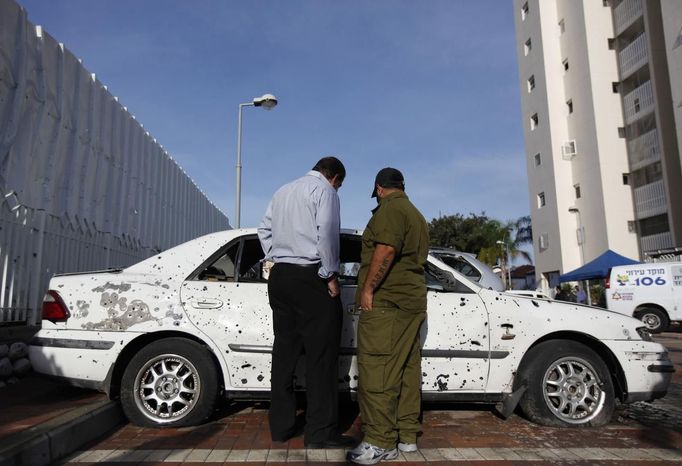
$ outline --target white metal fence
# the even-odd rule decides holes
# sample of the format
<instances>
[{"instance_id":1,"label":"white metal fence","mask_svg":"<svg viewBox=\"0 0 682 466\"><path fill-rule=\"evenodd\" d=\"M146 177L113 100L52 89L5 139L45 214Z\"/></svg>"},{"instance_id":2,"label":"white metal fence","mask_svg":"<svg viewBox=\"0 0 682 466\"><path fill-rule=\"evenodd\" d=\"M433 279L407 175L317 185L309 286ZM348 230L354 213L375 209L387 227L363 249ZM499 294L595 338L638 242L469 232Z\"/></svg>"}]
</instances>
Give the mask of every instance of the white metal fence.
<instances>
[{"instance_id":1,"label":"white metal fence","mask_svg":"<svg viewBox=\"0 0 682 466\"><path fill-rule=\"evenodd\" d=\"M54 273L125 266L199 235L229 228L227 217L213 205L162 147L80 62L76 57L39 27L29 23L25 10L12 0L0 0L0 323L17 322L39 323L37 310L50 277Z\"/></svg>"}]
</instances>

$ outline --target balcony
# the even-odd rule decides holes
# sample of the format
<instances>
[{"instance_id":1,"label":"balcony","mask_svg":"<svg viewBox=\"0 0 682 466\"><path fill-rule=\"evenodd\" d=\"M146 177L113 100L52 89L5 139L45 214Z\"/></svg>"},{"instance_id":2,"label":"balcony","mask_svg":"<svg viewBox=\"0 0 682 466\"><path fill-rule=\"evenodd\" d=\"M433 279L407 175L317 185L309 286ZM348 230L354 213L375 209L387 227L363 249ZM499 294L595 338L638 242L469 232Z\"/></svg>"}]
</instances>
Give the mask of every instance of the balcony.
<instances>
[{"instance_id":1,"label":"balcony","mask_svg":"<svg viewBox=\"0 0 682 466\"><path fill-rule=\"evenodd\" d=\"M634 189L635 214L637 219L645 218L665 213L667 212L667 205L663 180L660 180Z\"/></svg>"},{"instance_id":2,"label":"balcony","mask_svg":"<svg viewBox=\"0 0 682 466\"><path fill-rule=\"evenodd\" d=\"M614 19L614 28L616 36L620 34L639 18L643 13L642 0L625 0L615 8L613 13Z\"/></svg>"},{"instance_id":3,"label":"balcony","mask_svg":"<svg viewBox=\"0 0 682 466\"><path fill-rule=\"evenodd\" d=\"M651 113L654 109L654 101L652 88L650 80L642 85L623 97L624 116L626 124L630 124L642 116Z\"/></svg>"},{"instance_id":4,"label":"balcony","mask_svg":"<svg viewBox=\"0 0 682 466\"><path fill-rule=\"evenodd\" d=\"M657 130L654 129L628 142L628 153L629 157L630 171L634 171L661 159L661 155Z\"/></svg>"},{"instance_id":5,"label":"balcony","mask_svg":"<svg viewBox=\"0 0 682 466\"><path fill-rule=\"evenodd\" d=\"M619 52L618 56L620 68L620 77L621 81L624 80L647 63L648 61L648 44L645 34L641 34L632 42L629 45Z\"/></svg>"},{"instance_id":6,"label":"balcony","mask_svg":"<svg viewBox=\"0 0 682 466\"><path fill-rule=\"evenodd\" d=\"M664 233L662 233L646 236L640 238L640 245L642 253L664 249L668 249L673 247L672 235L669 231Z\"/></svg>"}]
</instances>

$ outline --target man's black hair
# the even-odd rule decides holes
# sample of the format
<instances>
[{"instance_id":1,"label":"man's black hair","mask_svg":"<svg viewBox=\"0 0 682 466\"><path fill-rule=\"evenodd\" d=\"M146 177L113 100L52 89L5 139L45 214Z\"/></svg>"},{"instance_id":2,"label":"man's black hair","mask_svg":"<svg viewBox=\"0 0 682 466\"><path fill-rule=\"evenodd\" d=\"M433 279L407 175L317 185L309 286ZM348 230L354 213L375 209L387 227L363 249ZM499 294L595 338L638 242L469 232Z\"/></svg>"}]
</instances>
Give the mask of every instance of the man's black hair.
<instances>
[{"instance_id":1,"label":"man's black hair","mask_svg":"<svg viewBox=\"0 0 682 466\"><path fill-rule=\"evenodd\" d=\"M331 179L335 176L338 175L341 181L345 180L346 172L345 168L340 160L332 156L327 156L329 157L324 157L318 161L312 169L312 170L320 172L324 176L329 179Z\"/></svg>"}]
</instances>

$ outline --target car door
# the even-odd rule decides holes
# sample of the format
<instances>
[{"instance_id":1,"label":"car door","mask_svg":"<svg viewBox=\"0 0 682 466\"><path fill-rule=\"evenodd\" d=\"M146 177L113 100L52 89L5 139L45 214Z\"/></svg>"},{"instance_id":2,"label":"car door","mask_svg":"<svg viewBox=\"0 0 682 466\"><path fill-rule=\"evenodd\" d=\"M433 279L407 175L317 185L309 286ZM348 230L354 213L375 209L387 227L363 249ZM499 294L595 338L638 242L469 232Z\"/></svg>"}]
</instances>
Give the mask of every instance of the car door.
<instances>
[{"instance_id":1,"label":"car door","mask_svg":"<svg viewBox=\"0 0 682 466\"><path fill-rule=\"evenodd\" d=\"M426 269L427 293L427 317L421 331L422 345L422 391L427 392L466 392L479 393L485 390L488 378L490 354L490 346L488 313L482 299L478 295L478 287L452 271L448 266L430 256Z\"/></svg>"},{"instance_id":2,"label":"car door","mask_svg":"<svg viewBox=\"0 0 682 466\"><path fill-rule=\"evenodd\" d=\"M274 340L271 311L267 294L267 281L262 270L263 253L257 235L248 235L232 242L219 250L182 284L181 297L190 320L221 349L229 370L229 385L236 390L270 390L271 353ZM357 273L360 263L361 238L355 234L342 234L341 239L341 296L344 314L339 363L339 379L343 387L348 388L349 382L353 380L357 383L357 372L351 370L358 316L353 315ZM300 360L296 373L296 386L302 389L305 385L303 364Z\"/></svg>"},{"instance_id":3,"label":"car door","mask_svg":"<svg viewBox=\"0 0 682 466\"><path fill-rule=\"evenodd\" d=\"M273 338L271 314L267 293L267 283L262 274L262 260L264 256L256 234L238 238L219 250L182 284L181 298L189 319L220 348L228 369L229 385L235 390L269 390L271 357Z\"/></svg>"}]
</instances>

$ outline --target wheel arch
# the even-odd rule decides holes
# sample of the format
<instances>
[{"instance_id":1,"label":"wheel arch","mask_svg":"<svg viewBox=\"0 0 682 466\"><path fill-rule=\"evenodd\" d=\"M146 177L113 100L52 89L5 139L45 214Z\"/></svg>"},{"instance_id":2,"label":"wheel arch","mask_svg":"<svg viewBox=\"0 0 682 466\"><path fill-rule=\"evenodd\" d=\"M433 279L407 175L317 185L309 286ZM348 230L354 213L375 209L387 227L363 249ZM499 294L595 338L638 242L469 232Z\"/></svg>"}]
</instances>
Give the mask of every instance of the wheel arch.
<instances>
[{"instance_id":1,"label":"wheel arch","mask_svg":"<svg viewBox=\"0 0 682 466\"><path fill-rule=\"evenodd\" d=\"M637 315L641 312L648 308L655 309L659 310L664 313L668 318L670 321L670 317L669 314L665 308L659 304L653 303L641 303L643 304L639 304L634 310L633 313L633 317L638 318Z\"/></svg>"},{"instance_id":2,"label":"wheel arch","mask_svg":"<svg viewBox=\"0 0 682 466\"><path fill-rule=\"evenodd\" d=\"M523 357L515 374L514 389L518 389L519 378L517 376L530 361L529 355L532 349L545 342L555 340L568 340L583 344L593 350L604 362L607 366L613 382L615 394L620 401L624 401L627 397L628 389L625 374L618 360L609 347L597 339L585 333L574 331L560 331L545 335L537 340L528 348Z\"/></svg>"},{"instance_id":3,"label":"wheel arch","mask_svg":"<svg viewBox=\"0 0 682 466\"><path fill-rule=\"evenodd\" d=\"M169 330L142 334L128 343L119 354L107 377L108 379L106 385L108 388L107 392L110 399L114 399L119 398L120 394L121 379L126 368L131 359L139 350L153 342L169 338L182 338L193 341L207 348L212 359L214 365L218 371L218 378L220 386L219 390L224 390L224 377L223 368L211 345L195 335L179 331Z\"/></svg>"}]
</instances>

